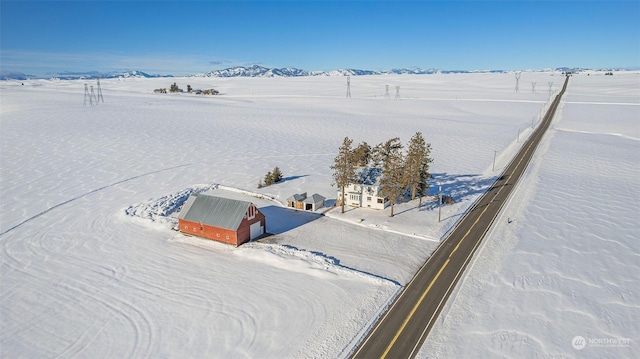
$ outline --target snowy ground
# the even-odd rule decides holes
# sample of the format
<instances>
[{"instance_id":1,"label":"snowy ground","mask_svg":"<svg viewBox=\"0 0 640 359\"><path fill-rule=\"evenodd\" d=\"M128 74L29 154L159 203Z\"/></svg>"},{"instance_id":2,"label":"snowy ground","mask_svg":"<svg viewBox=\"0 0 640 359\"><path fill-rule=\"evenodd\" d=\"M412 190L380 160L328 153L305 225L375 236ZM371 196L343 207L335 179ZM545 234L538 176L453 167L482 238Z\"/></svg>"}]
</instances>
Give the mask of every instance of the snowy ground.
<instances>
[{"instance_id":1,"label":"snowy ground","mask_svg":"<svg viewBox=\"0 0 640 359\"><path fill-rule=\"evenodd\" d=\"M640 354L640 232L640 76L636 75L623 78L579 75L572 78L557 117L511 201L491 232L458 291L455 301L450 302L419 355L423 358L502 357L535 358L634 358Z\"/></svg>"},{"instance_id":2,"label":"snowy ground","mask_svg":"<svg viewBox=\"0 0 640 359\"><path fill-rule=\"evenodd\" d=\"M449 230L503 168L549 103L548 81L556 92L564 79L557 73L522 73L519 93L514 93L514 74L474 74L411 76L367 76L351 78L352 99L345 99L346 80L338 77L208 79L204 78L102 80L104 104L83 107L84 81L0 82L0 199L0 246L2 253L0 308L0 355L14 357L344 357ZM602 303L579 295L580 311L593 318L599 330L590 332L583 322L557 323L555 314L545 313L565 334L638 336L637 323L617 327L619 311L637 310L638 294L630 283L632 272L616 272L629 261L637 266L637 244L628 238L638 238L638 224L624 222L638 214L637 169L638 74L614 76L575 77L584 84L567 93L567 101L591 101L595 91L622 89L603 102L632 102L636 105L589 105L608 115L607 107L628 121L604 127L594 120L585 125L580 121L585 104L565 103L552 139L568 135L573 141L556 150L553 140L542 147L561 170L566 160L578 170L587 171L591 159L570 157L599 136L574 131L617 133L591 151L605 159L615 156L636 166L595 185L603 190L599 202L580 201L582 192L570 196L566 190L554 192L552 200L564 204L538 220L550 223L526 222L524 212L546 213L527 204L543 186L581 188L560 175L547 184L535 173L519 188L526 200L513 202L513 225L493 231L493 238L508 230L514 235L499 253L503 261L529 231L538 236L574 239L586 224L576 223L575 232L567 232L558 220L569 219L568 210L589 213L589 204L605 218L619 218L617 227L587 219L586 225L615 230L621 246L608 248L608 256L630 255L607 279L622 306L611 312L612 324L602 320ZM457 204L443 208L440 224L436 204L428 197L420 209L416 201L397 205L394 219L381 212L367 210L331 211L324 215L292 211L281 206L292 193L308 192L336 198L329 167L344 136L373 145L398 135L405 143L418 130L433 146L432 170L444 193L453 195ZM267 214L267 230L274 236L237 248L184 236L171 230L171 209L192 190L212 190L221 195L252 200ZM552 268L553 260L542 256L528 271L478 261L473 268L490 267L495 277L469 277L445 319L427 344L428 351L447 358L466 329L451 329L447 323L465 324L476 316L455 309L472 298L464 289L477 282L480 289L516 269L522 283L533 281L531 269ZM485 325L475 322L480 335L471 348L488 348L485 357L501 352L488 344L496 330L511 333L513 323L490 317ZM153 94L154 88L167 87L175 80L181 88L217 88L223 95L210 97L181 94ZM276 165L283 170L285 182L257 190L257 182ZM541 351L558 352L565 339L540 330ZM600 168L620 170L623 164L600 160ZM567 293L564 281L553 287L561 298ZM578 285L592 285L590 276L577 276ZM636 202L611 201L623 192ZM564 249L587 255L572 241ZM509 303L524 305L524 300L515 293ZM620 192L608 187L617 178ZM395 100L395 85L400 86L400 100ZM489 252L493 241L489 239L482 254ZM619 140L627 144L610 153ZM539 249L526 247L521 256ZM383 96L388 83L391 99ZM599 252L592 243L588 253ZM534 94L530 82L539 83Z\"/></svg>"}]
</instances>

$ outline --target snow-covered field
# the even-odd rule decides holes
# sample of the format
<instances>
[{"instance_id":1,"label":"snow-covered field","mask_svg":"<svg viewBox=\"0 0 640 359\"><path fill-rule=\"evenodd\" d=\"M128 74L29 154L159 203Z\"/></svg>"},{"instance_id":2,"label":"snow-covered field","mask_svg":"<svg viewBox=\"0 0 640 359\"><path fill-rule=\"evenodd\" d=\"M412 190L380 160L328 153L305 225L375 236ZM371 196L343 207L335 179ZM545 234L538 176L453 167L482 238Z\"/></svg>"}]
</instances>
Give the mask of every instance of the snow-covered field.
<instances>
[{"instance_id":1,"label":"snow-covered field","mask_svg":"<svg viewBox=\"0 0 640 359\"><path fill-rule=\"evenodd\" d=\"M509 357L526 358L634 358L640 355L640 75L614 77L577 75L571 79L555 121L507 207L488 237L457 293L456 300L449 303L418 357L425 358Z\"/></svg>"},{"instance_id":2,"label":"snow-covered field","mask_svg":"<svg viewBox=\"0 0 640 359\"><path fill-rule=\"evenodd\" d=\"M466 74L351 77L351 99L345 98L346 80L339 77L265 78L199 78L102 80L104 103L83 107L84 81L0 82L0 246L2 253L0 308L0 355L12 357L344 357L470 205L492 183L549 104L548 81L556 92L565 78L557 73L523 73L516 94L514 74ZM424 356L465 357L475 349L485 356L525 356L529 353L603 354L593 348L571 352L571 336L637 338L638 296L637 288L638 244L638 73L617 74L613 77L577 75L572 81L553 129L507 212L515 222L495 228L460 291L426 344ZM433 176L458 203L443 208L440 224L436 203L428 196L420 209L416 201L397 205L394 219L382 212L366 210L330 211L325 215L292 211L281 206L290 195L303 191L336 198L329 167L344 136L373 145L398 135L405 143L418 130L433 145ZM212 190L220 195L251 200L266 213L269 238L235 248L173 232L169 210L193 191ZM154 94L152 90L175 82L182 88L217 88L223 95L211 97L182 94ZM276 165L283 169L284 182L257 190L257 182ZM518 309L537 311L534 320ZM612 354L633 352L633 344Z\"/></svg>"}]
</instances>

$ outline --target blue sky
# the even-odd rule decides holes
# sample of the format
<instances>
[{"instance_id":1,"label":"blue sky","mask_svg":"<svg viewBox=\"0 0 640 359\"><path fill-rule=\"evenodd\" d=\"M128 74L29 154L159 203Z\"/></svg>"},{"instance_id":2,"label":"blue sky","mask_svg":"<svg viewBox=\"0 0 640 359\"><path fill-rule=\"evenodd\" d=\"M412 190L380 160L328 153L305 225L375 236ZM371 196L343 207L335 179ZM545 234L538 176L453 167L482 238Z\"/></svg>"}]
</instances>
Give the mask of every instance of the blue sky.
<instances>
[{"instance_id":1,"label":"blue sky","mask_svg":"<svg viewBox=\"0 0 640 359\"><path fill-rule=\"evenodd\" d=\"M522 70L566 67L640 67L640 1L356 1L10 1L0 0L1 71L16 71L38 76L43 76L66 72L141 70L150 73L186 75L234 66L257 64L268 67L295 67L307 70L361 69L426 68L479 70L484 69Z\"/></svg>"}]
</instances>

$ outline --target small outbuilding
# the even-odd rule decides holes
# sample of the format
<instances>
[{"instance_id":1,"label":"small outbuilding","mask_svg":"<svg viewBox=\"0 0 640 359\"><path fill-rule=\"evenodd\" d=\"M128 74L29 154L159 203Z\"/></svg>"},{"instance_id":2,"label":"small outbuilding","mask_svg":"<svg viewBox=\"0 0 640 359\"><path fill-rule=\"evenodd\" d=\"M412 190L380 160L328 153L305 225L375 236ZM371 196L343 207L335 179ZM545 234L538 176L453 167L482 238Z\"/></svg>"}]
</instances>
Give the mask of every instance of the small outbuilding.
<instances>
[{"instance_id":1,"label":"small outbuilding","mask_svg":"<svg viewBox=\"0 0 640 359\"><path fill-rule=\"evenodd\" d=\"M208 194L192 194L185 203L178 217L180 231L185 234L206 238L237 246L262 236L266 231L266 217L254 204L250 202L224 198Z\"/></svg>"},{"instance_id":2,"label":"small outbuilding","mask_svg":"<svg viewBox=\"0 0 640 359\"><path fill-rule=\"evenodd\" d=\"M315 211L320 208L324 207L324 205L326 198L316 193L311 196L307 196L307 192L300 194L295 194L287 199L287 207L311 211Z\"/></svg>"}]
</instances>

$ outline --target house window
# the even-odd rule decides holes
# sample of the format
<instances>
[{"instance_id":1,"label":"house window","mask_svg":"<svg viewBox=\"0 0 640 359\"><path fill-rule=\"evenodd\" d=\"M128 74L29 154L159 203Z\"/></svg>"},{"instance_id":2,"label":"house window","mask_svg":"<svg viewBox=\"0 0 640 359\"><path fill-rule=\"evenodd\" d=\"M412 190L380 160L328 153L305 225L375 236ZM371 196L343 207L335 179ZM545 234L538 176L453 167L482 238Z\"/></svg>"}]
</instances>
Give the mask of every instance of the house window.
<instances>
[{"instance_id":1,"label":"house window","mask_svg":"<svg viewBox=\"0 0 640 359\"><path fill-rule=\"evenodd\" d=\"M383 199L382 198L378 198L377 201L378 204L383 204Z\"/></svg>"},{"instance_id":2,"label":"house window","mask_svg":"<svg viewBox=\"0 0 640 359\"><path fill-rule=\"evenodd\" d=\"M254 207L253 205L249 207L247 213L248 211L248 219L250 220L255 218L256 212L256 207Z\"/></svg>"},{"instance_id":3,"label":"house window","mask_svg":"<svg viewBox=\"0 0 640 359\"><path fill-rule=\"evenodd\" d=\"M368 196L367 199L368 202L371 202L372 198L373 197Z\"/></svg>"}]
</instances>

